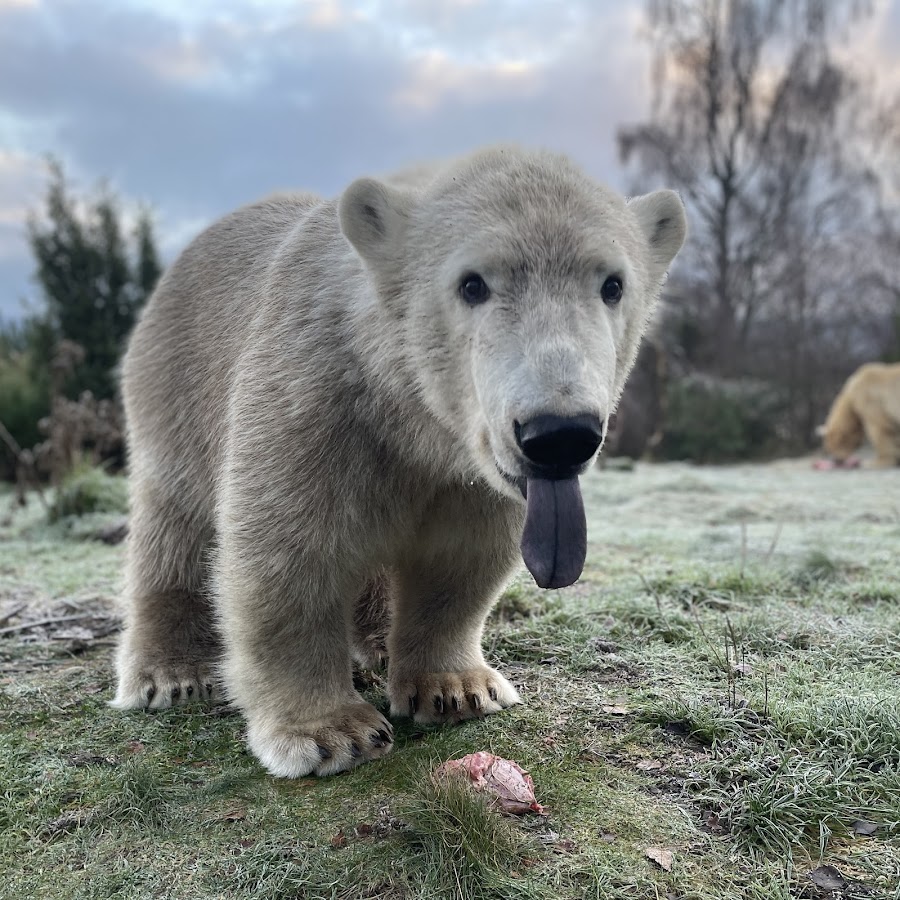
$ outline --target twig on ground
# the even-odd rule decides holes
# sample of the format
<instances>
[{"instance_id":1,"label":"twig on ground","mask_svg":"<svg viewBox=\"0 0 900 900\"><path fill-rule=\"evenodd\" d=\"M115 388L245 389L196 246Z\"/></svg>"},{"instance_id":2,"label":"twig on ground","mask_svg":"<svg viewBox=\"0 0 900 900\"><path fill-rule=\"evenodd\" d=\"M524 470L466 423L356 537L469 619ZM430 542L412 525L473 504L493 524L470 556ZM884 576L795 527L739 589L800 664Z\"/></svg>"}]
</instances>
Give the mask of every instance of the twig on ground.
<instances>
[{"instance_id":1,"label":"twig on ground","mask_svg":"<svg viewBox=\"0 0 900 900\"><path fill-rule=\"evenodd\" d=\"M3 636L21 631L29 630L33 628L76 621L83 621L88 619L103 620L110 620L115 617L98 613L90 613L86 612L81 614L68 616L57 617L21 623L20 624L0 629L0 636Z\"/></svg>"},{"instance_id":2,"label":"twig on ground","mask_svg":"<svg viewBox=\"0 0 900 900\"><path fill-rule=\"evenodd\" d=\"M28 604L26 603L21 603L10 611L0 616L0 626L4 625L26 608Z\"/></svg>"}]
</instances>

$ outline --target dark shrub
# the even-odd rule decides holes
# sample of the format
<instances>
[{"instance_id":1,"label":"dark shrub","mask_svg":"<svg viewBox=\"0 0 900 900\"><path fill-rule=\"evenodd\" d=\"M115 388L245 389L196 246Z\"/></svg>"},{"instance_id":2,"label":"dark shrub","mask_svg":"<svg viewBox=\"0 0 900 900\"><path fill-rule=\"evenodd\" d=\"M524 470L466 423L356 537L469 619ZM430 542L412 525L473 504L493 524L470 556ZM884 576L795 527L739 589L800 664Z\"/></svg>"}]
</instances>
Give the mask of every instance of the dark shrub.
<instances>
[{"instance_id":1,"label":"dark shrub","mask_svg":"<svg viewBox=\"0 0 900 900\"><path fill-rule=\"evenodd\" d=\"M782 403L775 392L768 386L748 380L726 380L697 375L692 375L669 383L667 394L667 413L663 436L658 453L659 457L671 460L690 460L700 463L722 462L766 457L777 449L779 438L779 424L782 414Z\"/></svg>"}]
</instances>

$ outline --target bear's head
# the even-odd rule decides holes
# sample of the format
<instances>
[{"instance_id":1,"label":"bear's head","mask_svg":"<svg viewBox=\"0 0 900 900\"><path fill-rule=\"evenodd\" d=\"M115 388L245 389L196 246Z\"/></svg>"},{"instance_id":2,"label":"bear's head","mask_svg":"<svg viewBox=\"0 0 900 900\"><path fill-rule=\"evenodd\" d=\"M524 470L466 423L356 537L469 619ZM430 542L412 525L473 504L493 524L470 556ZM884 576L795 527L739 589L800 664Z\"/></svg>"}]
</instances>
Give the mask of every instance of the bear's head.
<instances>
[{"instance_id":1,"label":"bear's head","mask_svg":"<svg viewBox=\"0 0 900 900\"><path fill-rule=\"evenodd\" d=\"M825 424L820 426L816 429L817 435L821 438L823 447L828 456L839 463L843 463L859 448L864 438L864 431L862 422L846 401L840 404L836 401L835 405Z\"/></svg>"},{"instance_id":2,"label":"bear's head","mask_svg":"<svg viewBox=\"0 0 900 900\"><path fill-rule=\"evenodd\" d=\"M673 191L661 191L627 201L590 179L562 156L503 147L486 150L418 178L388 182L360 178L345 191L338 206L341 230L360 256L407 353L419 393L430 410L468 450L470 470L502 493L528 501L523 553L538 582L550 587L573 582L581 570L576 560L568 564L557 559L557 547L583 541L582 512L578 481L600 447L668 268L685 239L686 221L682 202ZM525 544L536 541L547 558L530 563Z\"/></svg>"}]
</instances>

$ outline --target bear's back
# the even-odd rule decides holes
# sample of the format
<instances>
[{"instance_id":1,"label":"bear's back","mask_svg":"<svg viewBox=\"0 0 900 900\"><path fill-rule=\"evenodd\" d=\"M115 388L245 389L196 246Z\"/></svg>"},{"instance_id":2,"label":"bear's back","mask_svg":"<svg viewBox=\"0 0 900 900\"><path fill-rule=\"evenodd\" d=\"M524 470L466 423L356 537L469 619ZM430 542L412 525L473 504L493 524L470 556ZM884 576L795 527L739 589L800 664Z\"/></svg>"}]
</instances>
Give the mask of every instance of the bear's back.
<instances>
[{"instance_id":1,"label":"bear's back","mask_svg":"<svg viewBox=\"0 0 900 900\"><path fill-rule=\"evenodd\" d=\"M869 363L860 367L851 378L853 395L857 406L878 411L892 421L900 424L900 363L889 364L883 363Z\"/></svg>"},{"instance_id":2,"label":"bear's back","mask_svg":"<svg viewBox=\"0 0 900 900\"><path fill-rule=\"evenodd\" d=\"M323 201L313 194L279 194L239 209L217 221L195 238L168 269L144 310L130 340L123 363L122 386L132 447L138 447L148 466L166 462L168 468L182 474L185 480L198 480L208 485L213 476L234 368L255 316L264 302L266 282L273 258L289 236ZM133 457L132 465L142 465L142 459Z\"/></svg>"}]
</instances>

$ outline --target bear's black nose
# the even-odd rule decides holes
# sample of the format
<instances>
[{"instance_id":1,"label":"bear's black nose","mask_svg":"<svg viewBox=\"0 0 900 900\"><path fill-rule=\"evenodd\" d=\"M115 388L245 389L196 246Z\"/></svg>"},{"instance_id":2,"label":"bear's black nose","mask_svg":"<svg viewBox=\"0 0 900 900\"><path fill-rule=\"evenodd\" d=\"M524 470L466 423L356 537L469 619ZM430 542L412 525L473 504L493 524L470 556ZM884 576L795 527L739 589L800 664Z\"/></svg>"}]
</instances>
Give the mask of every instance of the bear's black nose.
<instances>
[{"instance_id":1,"label":"bear's black nose","mask_svg":"<svg viewBox=\"0 0 900 900\"><path fill-rule=\"evenodd\" d=\"M539 477L554 478L565 478L575 474L576 470L590 459L601 445L603 438L602 422L597 415L588 414L566 417L549 414L537 416L524 424L515 423L515 434L518 445L529 462L533 464Z\"/></svg>"}]
</instances>

